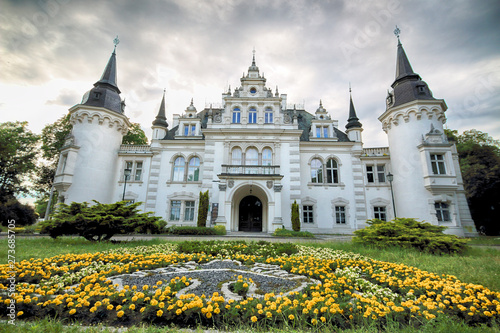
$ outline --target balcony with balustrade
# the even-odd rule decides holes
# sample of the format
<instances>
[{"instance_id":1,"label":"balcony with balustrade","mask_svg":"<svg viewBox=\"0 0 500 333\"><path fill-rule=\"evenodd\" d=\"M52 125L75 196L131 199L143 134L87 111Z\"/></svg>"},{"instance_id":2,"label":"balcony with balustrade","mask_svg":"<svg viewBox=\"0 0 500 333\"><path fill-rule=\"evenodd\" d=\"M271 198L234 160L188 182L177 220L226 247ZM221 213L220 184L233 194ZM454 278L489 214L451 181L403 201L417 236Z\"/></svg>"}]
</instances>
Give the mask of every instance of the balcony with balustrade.
<instances>
[{"instance_id":1,"label":"balcony with balustrade","mask_svg":"<svg viewBox=\"0 0 500 333\"><path fill-rule=\"evenodd\" d=\"M234 179L241 178L268 179L279 179L283 178L283 175L280 175L280 166L264 165L222 165L222 172L218 175L220 179L226 179L230 178Z\"/></svg>"}]
</instances>

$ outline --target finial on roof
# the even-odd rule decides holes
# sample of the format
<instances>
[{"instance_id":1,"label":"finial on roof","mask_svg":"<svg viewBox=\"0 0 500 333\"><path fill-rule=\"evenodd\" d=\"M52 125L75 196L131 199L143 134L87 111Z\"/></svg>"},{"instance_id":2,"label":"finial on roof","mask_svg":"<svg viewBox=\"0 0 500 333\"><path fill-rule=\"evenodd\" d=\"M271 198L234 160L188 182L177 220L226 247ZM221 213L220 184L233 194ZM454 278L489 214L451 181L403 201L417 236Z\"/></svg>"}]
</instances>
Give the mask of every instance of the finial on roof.
<instances>
[{"instance_id":1,"label":"finial on roof","mask_svg":"<svg viewBox=\"0 0 500 333\"><path fill-rule=\"evenodd\" d=\"M168 124L166 120L165 103L165 97L166 89L164 88L163 96L162 99L158 113L155 119L152 124L154 125L152 126L158 126L166 128L168 128Z\"/></svg>"},{"instance_id":2,"label":"finial on roof","mask_svg":"<svg viewBox=\"0 0 500 333\"><path fill-rule=\"evenodd\" d=\"M252 66L255 66L255 56L256 50L255 52L255 47L253 47L253 52L252 50L253 54L253 57Z\"/></svg>"},{"instance_id":3,"label":"finial on roof","mask_svg":"<svg viewBox=\"0 0 500 333\"><path fill-rule=\"evenodd\" d=\"M351 93L351 84L349 81L349 93Z\"/></svg>"},{"instance_id":4,"label":"finial on roof","mask_svg":"<svg viewBox=\"0 0 500 333\"><path fill-rule=\"evenodd\" d=\"M118 34L115 39L113 41L114 45L114 49L113 53L115 52L117 44L118 45L120 41L118 38Z\"/></svg>"},{"instance_id":5,"label":"finial on roof","mask_svg":"<svg viewBox=\"0 0 500 333\"><path fill-rule=\"evenodd\" d=\"M398 40L398 44L401 44L400 39L400 32L401 32L399 28L398 28L396 24L396 30L395 28L394 33Z\"/></svg>"}]
</instances>

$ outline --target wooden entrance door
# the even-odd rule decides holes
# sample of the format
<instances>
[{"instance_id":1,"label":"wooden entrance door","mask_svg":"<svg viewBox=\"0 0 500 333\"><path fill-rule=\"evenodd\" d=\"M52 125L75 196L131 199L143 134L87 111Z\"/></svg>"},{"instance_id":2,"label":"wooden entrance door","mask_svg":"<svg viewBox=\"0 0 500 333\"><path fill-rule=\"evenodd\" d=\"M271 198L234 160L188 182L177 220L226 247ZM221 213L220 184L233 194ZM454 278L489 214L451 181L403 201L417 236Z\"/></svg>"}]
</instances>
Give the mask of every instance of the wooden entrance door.
<instances>
[{"instance_id":1,"label":"wooden entrance door","mask_svg":"<svg viewBox=\"0 0 500 333\"><path fill-rule=\"evenodd\" d=\"M240 202L239 209L239 231L256 232L262 232L262 203L257 197L253 196L247 196Z\"/></svg>"}]
</instances>

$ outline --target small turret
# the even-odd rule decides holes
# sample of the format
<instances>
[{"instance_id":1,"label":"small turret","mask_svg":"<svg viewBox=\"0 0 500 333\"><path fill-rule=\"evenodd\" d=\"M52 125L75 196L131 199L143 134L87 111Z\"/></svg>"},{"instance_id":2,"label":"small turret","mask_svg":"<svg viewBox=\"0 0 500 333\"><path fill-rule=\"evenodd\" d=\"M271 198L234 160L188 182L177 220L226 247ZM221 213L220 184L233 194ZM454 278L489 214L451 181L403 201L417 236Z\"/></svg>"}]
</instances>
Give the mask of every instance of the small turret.
<instances>
[{"instance_id":1,"label":"small turret","mask_svg":"<svg viewBox=\"0 0 500 333\"><path fill-rule=\"evenodd\" d=\"M359 122L359 118L357 117L352 98L352 94L351 87L349 87L350 99L350 103L348 123L346 125L346 132L348 135L350 140L353 141L360 142L362 141L361 132L363 131L362 126L363 125Z\"/></svg>"},{"instance_id":2,"label":"small turret","mask_svg":"<svg viewBox=\"0 0 500 333\"><path fill-rule=\"evenodd\" d=\"M163 96L158 113L155 119L152 123L153 137L153 139L163 139L166 135L168 128L168 124L166 120L165 111L165 89L163 95Z\"/></svg>"}]
</instances>

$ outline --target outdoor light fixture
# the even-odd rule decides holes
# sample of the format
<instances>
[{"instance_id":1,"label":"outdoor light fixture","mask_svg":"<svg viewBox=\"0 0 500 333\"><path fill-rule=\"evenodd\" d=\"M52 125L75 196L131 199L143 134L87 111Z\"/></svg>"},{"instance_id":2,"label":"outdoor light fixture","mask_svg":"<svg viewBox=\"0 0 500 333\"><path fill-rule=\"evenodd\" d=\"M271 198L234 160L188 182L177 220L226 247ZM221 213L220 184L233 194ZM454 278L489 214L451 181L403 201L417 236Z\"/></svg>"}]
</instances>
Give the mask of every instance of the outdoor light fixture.
<instances>
[{"instance_id":1,"label":"outdoor light fixture","mask_svg":"<svg viewBox=\"0 0 500 333\"><path fill-rule=\"evenodd\" d=\"M398 217L397 216L396 213L396 209L395 205L394 196L393 190L392 183L394 179L394 175L389 172L386 176L390 184L391 192L392 201L394 213L394 218Z\"/></svg>"},{"instance_id":2,"label":"outdoor light fixture","mask_svg":"<svg viewBox=\"0 0 500 333\"><path fill-rule=\"evenodd\" d=\"M127 168L127 169L124 170L124 176L125 180L123 193L122 197L122 201L124 201L126 188L127 181L130 175L132 170Z\"/></svg>"}]
</instances>

